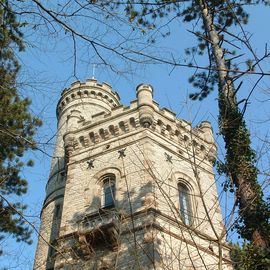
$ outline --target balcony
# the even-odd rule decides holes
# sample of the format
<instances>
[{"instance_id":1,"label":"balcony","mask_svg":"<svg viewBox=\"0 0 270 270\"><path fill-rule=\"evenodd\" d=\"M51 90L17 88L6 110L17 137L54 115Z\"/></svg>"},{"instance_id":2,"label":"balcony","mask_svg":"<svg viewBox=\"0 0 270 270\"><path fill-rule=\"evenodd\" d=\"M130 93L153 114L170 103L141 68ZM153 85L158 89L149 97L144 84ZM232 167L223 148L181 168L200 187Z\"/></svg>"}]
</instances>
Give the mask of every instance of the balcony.
<instances>
[{"instance_id":1,"label":"balcony","mask_svg":"<svg viewBox=\"0 0 270 270\"><path fill-rule=\"evenodd\" d=\"M119 214L105 209L101 209L94 213L88 215L80 222L79 227L78 233L79 243L79 247L82 253L85 258L89 258L93 256L98 251L108 249L106 250L116 251L118 248L118 242L119 234L118 225L121 218Z\"/></svg>"}]
</instances>

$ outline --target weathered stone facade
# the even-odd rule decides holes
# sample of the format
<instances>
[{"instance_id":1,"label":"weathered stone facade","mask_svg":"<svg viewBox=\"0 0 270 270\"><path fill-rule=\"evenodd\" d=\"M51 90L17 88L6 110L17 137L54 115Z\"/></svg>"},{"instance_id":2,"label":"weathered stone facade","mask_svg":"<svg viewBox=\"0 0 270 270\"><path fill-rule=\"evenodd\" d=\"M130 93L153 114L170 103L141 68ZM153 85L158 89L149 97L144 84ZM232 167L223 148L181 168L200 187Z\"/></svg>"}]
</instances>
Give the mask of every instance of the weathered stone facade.
<instances>
[{"instance_id":1,"label":"weathered stone facade","mask_svg":"<svg viewBox=\"0 0 270 270\"><path fill-rule=\"evenodd\" d=\"M107 83L100 84L95 80L88 80L84 83L76 82L68 89L64 90L57 107L58 127L56 146L49 179L46 188L46 197L41 215L42 222L34 269L162 269L231 269L228 248L225 242L225 236L212 167L215 159L216 149L210 123L204 121L197 127L193 128L190 123L176 118L174 113L166 109L160 109L158 104L152 100L153 90L150 85L141 84L137 88L137 99L131 102L130 107L125 107L120 104L119 97ZM104 196L105 179L113 179L113 192ZM107 207L102 202L107 195L115 200Z\"/></svg>"}]
</instances>

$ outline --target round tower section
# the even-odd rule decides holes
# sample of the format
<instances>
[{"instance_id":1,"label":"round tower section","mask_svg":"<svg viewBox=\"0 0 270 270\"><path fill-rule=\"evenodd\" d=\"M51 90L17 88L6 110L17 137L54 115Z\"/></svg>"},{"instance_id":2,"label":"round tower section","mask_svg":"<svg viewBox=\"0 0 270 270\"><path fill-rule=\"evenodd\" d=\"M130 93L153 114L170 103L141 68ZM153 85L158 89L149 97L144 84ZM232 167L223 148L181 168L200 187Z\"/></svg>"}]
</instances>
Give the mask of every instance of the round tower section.
<instances>
[{"instance_id":1,"label":"round tower section","mask_svg":"<svg viewBox=\"0 0 270 270\"><path fill-rule=\"evenodd\" d=\"M57 128L56 140L53 158L52 160L50 174L46 189L47 197L58 189L57 193L59 193L64 184L65 170L65 153L63 137L66 132L75 130L81 126L86 122L91 123L92 119L92 116L100 113L104 113L106 114L111 112L112 108L116 107L121 104L119 96L108 83L100 83L93 79L89 79L84 82L75 81L71 86L71 87L64 90L58 103L56 112L58 121Z\"/></svg>"},{"instance_id":2,"label":"round tower section","mask_svg":"<svg viewBox=\"0 0 270 270\"><path fill-rule=\"evenodd\" d=\"M98 83L95 79L90 79L83 83L78 81L77 81L72 84L70 88L64 90L58 103L57 108L57 117L59 122L61 122L61 118L66 115L66 113L75 108L81 109L84 116L88 120L90 120L92 115L96 114L100 112L105 112L110 113L111 109L119 105L120 105L120 99L118 94L112 90L112 87L107 83Z\"/></svg>"},{"instance_id":3,"label":"round tower section","mask_svg":"<svg viewBox=\"0 0 270 270\"><path fill-rule=\"evenodd\" d=\"M112 109L120 104L120 99L117 93L113 91L111 86L106 83L98 83L95 79L90 79L85 82L75 81L70 88L64 90L58 103L56 113L57 113L58 125L56 143L54 154L51 167L50 178L56 173L64 169L64 146L63 135L69 131L75 130L85 122L91 123L92 119L92 116L101 113L110 113Z\"/></svg>"},{"instance_id":4,"label":"round tower section","mask_svg":"<svg viewBox=\"0 0 270 270\"><path fill-rule=\"evenodd\" d=\"M111 86L106 83L98 83L95 79L91 79L84 82L75 81L70 88L64 90L58 103L56 112L57 114L57 129L55 147L51 165L50 175L46 187L46 196L41 214L41 222L40 235L42 235L39 240L35 261L35 266L42 265L47 269L53 269L53 262L49 259L53 251L52 247L59 235L61 220L61 215L64 198L66 182L66 161L63 136L68 132L72 132L81 127L86 123L92 123L94 115L102 113L107 114L111 112L112 108L117 107L120 103L120 99L117 93L113 91Z\"/></svg>"}]
</instances>

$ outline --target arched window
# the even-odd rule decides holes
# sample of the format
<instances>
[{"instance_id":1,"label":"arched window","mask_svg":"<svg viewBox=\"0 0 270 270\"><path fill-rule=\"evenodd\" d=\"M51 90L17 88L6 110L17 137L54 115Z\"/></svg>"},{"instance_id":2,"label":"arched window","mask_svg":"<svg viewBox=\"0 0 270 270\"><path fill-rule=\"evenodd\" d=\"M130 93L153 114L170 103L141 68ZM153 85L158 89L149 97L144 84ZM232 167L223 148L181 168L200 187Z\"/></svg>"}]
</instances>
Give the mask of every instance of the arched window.
<instances>
[{"instance_id":1,"label":"arched window","mask_svg":"<svg viewBox=\"0 0 270 270\"><path fill-rule=\"evenodd\" d=\"M180 215L182 220L184 224L189 225L193 224L192 223L192 212L191 203L190 192L188 188L185 184L179 182L178 187L179 202L180 208Z\"/></svg>"},{"instance_id":2,"label":"arched window","mask_svg":"<svg viewBox=\"0 0 270 270\"><path fill-rule=\"evenodd\" d=\"M102 182L103 183L102 190L101 203L101 207L104 208L114 207L115 203L115 176L112 174L111 174L103 177Z\"/></svg>"}]
</instances>

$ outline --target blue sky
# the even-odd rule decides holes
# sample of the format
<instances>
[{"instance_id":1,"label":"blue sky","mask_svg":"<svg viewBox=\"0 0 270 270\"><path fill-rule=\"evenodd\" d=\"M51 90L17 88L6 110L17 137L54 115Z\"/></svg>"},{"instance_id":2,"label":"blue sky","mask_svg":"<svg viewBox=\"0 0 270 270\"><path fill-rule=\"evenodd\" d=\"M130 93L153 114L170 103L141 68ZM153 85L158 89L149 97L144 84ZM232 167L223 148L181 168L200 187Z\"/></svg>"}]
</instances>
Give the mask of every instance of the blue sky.
<instances>
[{"instance_id":1,"label":"blue sky","mask_svg":"<svg viewBox=\"0 0 270 270\"><path fill-rule=\"evenodd\" d=\"M50 167L50 155L52 154L54 139L50 140L49 144L42 144L53 138L56 131L56 124L55 109L62 90L76 80L73 74L72 42L63 37L53 37L44 32L44 36L40 37L41 32L29 31L26 27L25 32L28 41L26 51L17 55L22 64L21 79L25 83L21 89L21 95L28 96L32 99L31 111L42 119L44 124L37 133L37 140L41 142L40 146L48 155L37 151L29 154L35 161L35 166L31 168L25 168L22 173L29 180L29 190L28 194L18 199L28 204L27 218L38 227L39 223L39 214L45 195L45 187ZM128 105L130 101L135 99L135 87L141 83L150 83L154 88L154 98L162 107L166 107L174 111L179 117L190 121L195 125L204 120L208 120L213 124L214 132L218 132L217 121L217 93L215 92L202 102L197 101L193 102L188 99L188 95L192 90L192 86L187 82L189 77L195 70L187 68L175 68L159 65L139 65L130 67L122 63L116 58L110 58L118 67L125 67L127 71L118 74L103 66L98 65L95 72L96 79L101 82L105 81L111 84L119 94L124 105ZM270 111L268 107L269 89L269 75L260 82L253 94L245 116L251 130L254 148L261 149L262 143L258 138L264 138L269 130ZM4 259L0 263L0 270L4 267L8 269L32 269L32 265L37 241L36 233L33 233L33 243L30 247L22 243L15 243L9 238L1 244L5 249ZM261 56L264 52L266 43L269 43L269 21L270 9L266 7L252 7L250 22L245 28L251 33L251 43L255 51ZM162 58L162 51L172 51L181 61L185 61L184 49L189 46L195 44L195 40L187 30L191 29L190 25L175 22L171 27L171 36L158 40L155 45L157 48L162 47L163 49L156 49ZM98 58L94 56L93 51L78 41L77 78L82 81L92 77L92 65L99 62ZM244 80L244 87L239 93L243 98L248 94L258 77L254 76L246 76ZM266 144L263 149L266 149L263 157L259 165L267 171L269 165ZM269 59L262 64L266 72L270 70ZM222 156L222 141L218 137L217 141L220 146L219 155ZM113 38L113 33L109 33L110 37ZM106 57L110 57L109 53Z\"/></svg>"}]
</instances>

